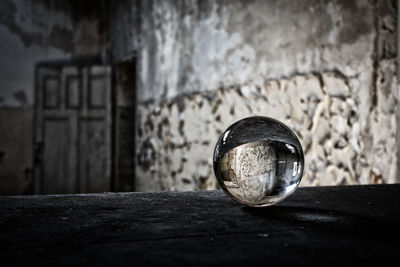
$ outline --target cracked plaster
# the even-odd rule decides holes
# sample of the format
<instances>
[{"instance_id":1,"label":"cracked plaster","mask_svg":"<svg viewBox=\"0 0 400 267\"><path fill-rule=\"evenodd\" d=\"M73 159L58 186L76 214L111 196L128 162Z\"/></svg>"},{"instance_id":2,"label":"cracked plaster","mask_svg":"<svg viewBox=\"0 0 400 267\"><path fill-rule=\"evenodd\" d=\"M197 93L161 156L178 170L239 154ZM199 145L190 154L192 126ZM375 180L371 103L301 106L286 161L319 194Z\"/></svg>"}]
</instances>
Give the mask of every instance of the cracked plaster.
<instances>
[{"instance_id":1,"label":"cracked plaster","mask_svg":"<svg viewBox=\"0 0 400 267\"><path fill-rule=\"evenodd\" d=\"M136 189L143 191L213 189L217 187L212 168L212 153L218 137L230 125L241 118L257 115L273 117L287 124L299 137L305 151L305 168L302 185L329 185L397 182L397 128L398 90L396 75L396 5L389 1L368 2L330 1L313 1L307 4L287 1L250 1L203 3L203 7L197 7L195 2L184 1L186 9L167 1L153 10L153 18L143 18L141 43L144 48L138 55L139 70L138 95L137 156L141 159L136 170ZM156 34L146 31L155 25Z\"/></svg>"}]
</instances>

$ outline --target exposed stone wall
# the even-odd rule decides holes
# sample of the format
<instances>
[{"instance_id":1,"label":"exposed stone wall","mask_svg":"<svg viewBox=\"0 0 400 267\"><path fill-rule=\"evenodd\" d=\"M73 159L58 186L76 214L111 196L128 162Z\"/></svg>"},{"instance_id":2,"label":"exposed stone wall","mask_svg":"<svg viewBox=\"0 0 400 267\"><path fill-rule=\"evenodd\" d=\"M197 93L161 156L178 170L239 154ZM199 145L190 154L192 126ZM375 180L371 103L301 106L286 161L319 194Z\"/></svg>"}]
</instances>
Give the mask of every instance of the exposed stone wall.
<instances>
[{"instance_id":1,"label":"exposed stone wall","mask_svg":"<svg viewBox=\"0 0 400 267\"><path fill-rule=\"evenodd\" d=\"M148 19L142 18L143 39L138 51L139 62L137 146L136 190L143 191L212 189L217 187L212 168L212 153L218 137L232 123L247 116L258 115L269 116L282 121L296 132L305 150L305 169L302 185L325 185L397 182L397 131L398 89L396 75L396 29L397 7L394 1L313 1L306 4L295 1L209 2L200 7L188 0L179 6L164 0L160 5L148 7Z\"/></svg>"},{"instance_id":2,"label":"exposed stone wall","mask_svg":"<svg viewBox=\"0 0 400 267\"><path fill-rule=\"evenodd\" d=\"M212 170L212 155L215 144L221 133L232 123L242 118L254 115L270 116L283 122L293 129L300 138L306 155L305 160L306 164L302 185L324 185L370 183L389 182L396 182L396 156L393 152L396 147L396 116L394 112L396 105L389 102L383 94L378 94L384 104L371 112L363 126L360 120L362 110L360 100L354 97L357 78L347 78L340 74L331 72L295 76L289 79L270 80L262 87L247 86L223 89L214 92L193 94L177 98L171 101L163 102L155 108L152 104L139 105L138 146L138 166L137 173L139 190L159 190L176 189L187 190L212 188L216 186ZM386 115L381 109L393 110Z\"/></svg>"}]
</instances>

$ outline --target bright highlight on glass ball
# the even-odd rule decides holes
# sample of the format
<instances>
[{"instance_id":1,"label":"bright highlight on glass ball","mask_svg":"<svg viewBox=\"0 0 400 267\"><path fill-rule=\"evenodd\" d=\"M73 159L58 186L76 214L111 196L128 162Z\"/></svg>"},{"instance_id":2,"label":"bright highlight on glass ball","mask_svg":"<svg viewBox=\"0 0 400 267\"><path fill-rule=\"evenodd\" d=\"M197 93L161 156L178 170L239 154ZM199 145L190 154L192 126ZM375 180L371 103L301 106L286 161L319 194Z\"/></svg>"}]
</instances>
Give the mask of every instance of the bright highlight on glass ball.
<instances>
[{"instance_id":1,"label":"bright highlight on glass ball","mask_svg":"<svg viewBox=\"0 0 400 267\"><path fill-rule=\"evenodd\" d=\"M233 124L222 134L217 143L214 152L213 162L215 175L220 185L226 194L238 202L248 206L259 207L272 205L281 201L295 191L301 180L303 172L304 162L304 157L302 147L299 140L293 132L284 124L274 119L266 117L255 116L243 119Z\"/></svg>"}]
</instances>

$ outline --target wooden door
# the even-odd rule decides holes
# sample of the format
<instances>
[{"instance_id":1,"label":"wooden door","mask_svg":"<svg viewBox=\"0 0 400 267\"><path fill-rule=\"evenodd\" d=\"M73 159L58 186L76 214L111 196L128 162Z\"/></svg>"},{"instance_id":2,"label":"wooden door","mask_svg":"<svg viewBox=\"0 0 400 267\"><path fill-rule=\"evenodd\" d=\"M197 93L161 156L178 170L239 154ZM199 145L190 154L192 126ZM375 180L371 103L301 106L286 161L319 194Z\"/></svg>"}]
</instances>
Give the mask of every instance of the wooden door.
<instances>
[{"instance_id":1,"label":"wooden door","mask_svg":"<svg viewBox=\"0 0 400 267\"><path fill-rule=\"evenodd\" d=\"M110 191L111 179L111 89L111 72L108 66L88 66L52 65L46 64L37 68L36 76L35 134L36 154L35 177L35 193L44 194L82 193Z\"/></svg>"}]
</instances>

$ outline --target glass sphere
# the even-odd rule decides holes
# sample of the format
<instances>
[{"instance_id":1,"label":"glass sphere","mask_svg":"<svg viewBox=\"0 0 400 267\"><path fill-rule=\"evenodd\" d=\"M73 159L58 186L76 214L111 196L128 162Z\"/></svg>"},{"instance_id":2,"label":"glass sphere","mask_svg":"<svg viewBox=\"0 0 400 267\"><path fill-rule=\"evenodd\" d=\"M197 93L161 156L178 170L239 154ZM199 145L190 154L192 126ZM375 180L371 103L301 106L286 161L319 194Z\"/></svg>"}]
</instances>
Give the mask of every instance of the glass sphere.
<instances>
[{"instance_id":1,"label":"glass sphere","mask_svg":"<svg viewBox=\"0 0 400 267\"><path fill-rule=\"evenodd\" d=\"M256 116L243 119L233 124L222 134L217 143L214 151L213 162L214 172L219 183L226 194L236 201L245 205L255 207L269 206L278 203L295 191L301 180L303 172L304 162L304 157L302 147L299 140L293 132L284 124L274 119L266 117Z\"/></svg>"}]
</instances>

